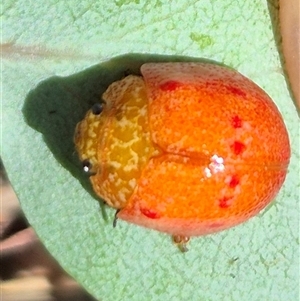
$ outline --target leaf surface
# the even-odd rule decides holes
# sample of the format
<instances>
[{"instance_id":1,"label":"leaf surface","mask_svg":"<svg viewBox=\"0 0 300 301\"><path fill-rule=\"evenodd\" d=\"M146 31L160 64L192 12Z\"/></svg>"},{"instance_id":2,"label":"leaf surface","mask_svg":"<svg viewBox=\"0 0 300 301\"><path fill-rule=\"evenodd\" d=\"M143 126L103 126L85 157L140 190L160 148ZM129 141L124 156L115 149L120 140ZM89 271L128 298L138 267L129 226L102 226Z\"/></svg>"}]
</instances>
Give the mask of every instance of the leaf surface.
<instances>
[{"instance_id":1,"label":"leaf surface","mask_svg":"<svg viewBox=\"0 0 300 301\"><path fill-rule=\"evenodd\" d=\"M4 0L2 15L2 135L1 156L11 182L19 198L26 216L45 245L62 266L99 300L107 301L118 300L129 301L152 300L297 300L299 293L299 126L297 113L289 93L281 65L276 3L249 0L241 1L159 1L140 0L98 1L46 1ZM95 199L88 181L81 171L72 140L75 125L111 82L121 77L127 71L138 72L139 66L146 61L183 60L192 57L213 60L231 66L261 86L273 99L282 113L289 131L293 153L288 175L284 186L274 202L269 208L245 224L218 234L192 239L189 252L182 254L172 244L169 236L119 221L116 229L112 227L114 210L104 206ZM179 55L184 57L166 57L166 55Z\"/></svg>"}]
</instances>

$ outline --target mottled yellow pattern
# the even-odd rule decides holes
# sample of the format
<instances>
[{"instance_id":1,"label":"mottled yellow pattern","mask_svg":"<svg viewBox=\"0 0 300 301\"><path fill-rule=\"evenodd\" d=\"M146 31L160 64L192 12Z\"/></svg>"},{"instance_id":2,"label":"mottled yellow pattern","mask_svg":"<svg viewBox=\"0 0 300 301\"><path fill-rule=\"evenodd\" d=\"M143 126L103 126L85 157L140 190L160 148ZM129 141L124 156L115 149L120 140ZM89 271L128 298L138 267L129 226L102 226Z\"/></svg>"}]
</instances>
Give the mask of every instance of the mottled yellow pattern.
<instances>
[{"instance_id":1,"label":"mottled yellow pattern","mask_svg":"<svg viewBox=\"0 0 300 301\"><path fill-rule=\"evenodd\" d=\"M97 172L98 167L97 152L97 145L98 140L95 138L103 126L105 122L104 118L98 115L95 115L89 110L84 119L79 123L77 125L75 132L74 140L77 152L81 161L87 160L91 163L92 167L91 169L91 173Z\"/></svg>"},{"instance_id":2,"label":"mottled yellow pattern","mask_svg":"<svg viewBox=\"0 0 300 301\"><path fill-rule=\"evenodd\" d=\"M81 160L88 159L92 165L92 171L97 173L90 177L95 192L107 202L111 206L115 208L123 208L135 189L142 170L151 157L159 153L152 144L150 134L148 119L148 105L144 81L139 76L128 76L122 80L111 84L102 97L106 104L102 113L98 115L94 115L90 109L82 122L78 124L75 137L75 144Z\"/></svg>"}]
</instances>

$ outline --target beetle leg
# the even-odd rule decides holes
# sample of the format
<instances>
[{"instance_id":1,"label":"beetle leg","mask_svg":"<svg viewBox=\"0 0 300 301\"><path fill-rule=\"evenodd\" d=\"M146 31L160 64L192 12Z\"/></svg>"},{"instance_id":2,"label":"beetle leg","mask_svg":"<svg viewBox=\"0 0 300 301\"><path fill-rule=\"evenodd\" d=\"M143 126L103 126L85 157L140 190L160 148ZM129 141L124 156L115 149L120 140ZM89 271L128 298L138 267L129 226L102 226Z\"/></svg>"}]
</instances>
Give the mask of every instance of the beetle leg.
<instances>
[{"instance_id":1,"label":"beetle leg","mask_svg":"<svg viewBox=\"0 0 300 301\"><path fill-rule=\"evenodd\" d=\"M117 209L114 216L113 225L114 229L116 227L118 218L117 215L119 213L120 209Z\"/></svg>"},{"instance_id":2,"label":"beetle leg","mask_svg":"<svg viewBox=\"0 0 300 301\"><path fill-rule=\"evenodd\" d=\"M173 241L177 246L182 253L186 252L188 251L187 244L190 238L186 236L177 235L173 235L172 238Z\"/></svg>"}]
</instances>

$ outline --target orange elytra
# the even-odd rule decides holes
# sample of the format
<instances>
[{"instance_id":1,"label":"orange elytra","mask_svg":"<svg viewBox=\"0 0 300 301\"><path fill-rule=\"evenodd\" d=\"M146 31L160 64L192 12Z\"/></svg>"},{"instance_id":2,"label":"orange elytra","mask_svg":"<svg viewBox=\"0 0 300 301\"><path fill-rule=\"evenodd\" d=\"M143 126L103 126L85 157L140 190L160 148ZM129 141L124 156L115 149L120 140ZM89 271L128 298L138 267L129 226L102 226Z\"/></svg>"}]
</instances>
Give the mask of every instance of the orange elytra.
<instances>
[{"instance_id":1,"label":"orange elytra","mask_svg":"<svg viewBox=\"0 0 300 301\"><path fill-rule=\"evenodd\" d=\"M270 97L254 83L234 70L209 63L147 63L141 66L141 76L130 75L119 81L112 83L102 97L103 101L93 106L77 126L74 139L77 151L86 171L90 172L90 179L94 190L109 206L118 209L116 217L131 223L171 234L175 242L185 244L190 237L203 235L223 230L239 224L254 216L273 200L284 182L290 157L290 145L287 131L280 113Z\"/></svg>"}]
</instances>

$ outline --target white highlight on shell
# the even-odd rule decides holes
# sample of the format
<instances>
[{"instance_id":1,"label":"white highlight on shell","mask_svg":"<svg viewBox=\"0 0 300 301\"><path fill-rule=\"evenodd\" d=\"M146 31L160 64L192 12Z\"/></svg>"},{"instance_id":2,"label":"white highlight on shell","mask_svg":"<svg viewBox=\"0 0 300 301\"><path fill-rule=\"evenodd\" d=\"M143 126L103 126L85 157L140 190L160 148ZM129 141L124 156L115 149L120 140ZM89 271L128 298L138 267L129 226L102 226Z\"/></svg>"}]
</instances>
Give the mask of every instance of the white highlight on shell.
<instances>
[{"instance_id":1,"label":"white highlight on shell","mask_svg":"<svg viewBox=\"0 0 300 301\"><path fill-rule=\"evenodd\" d=\"M212 176L211 170L207 167L206 167L204 171L206 177L209 178Z\"/></svg>"},{"instance_id":2,"label":"white highlight on shell","mask_svg":"<svg viewBox=\"0 0 300 301\"><path fill-rule=\"evenodd\" d=\"M204 172L206 177L209 178L214 174L224 171L225 167L224 164L224 160L223 158L216 155L213 155L210 159L211 163L207 166L209 167L205 167Z\"/></svg>"}]
</instances>

